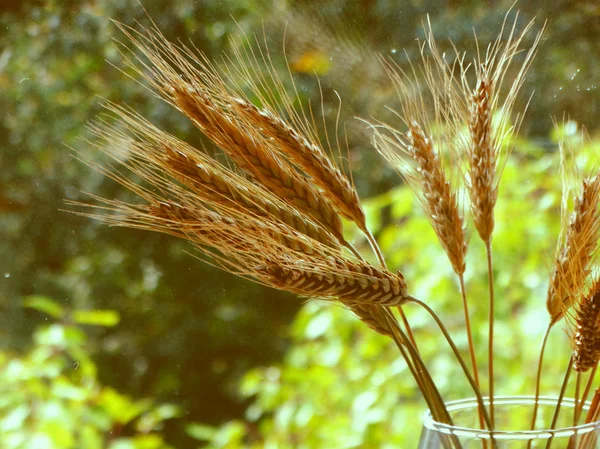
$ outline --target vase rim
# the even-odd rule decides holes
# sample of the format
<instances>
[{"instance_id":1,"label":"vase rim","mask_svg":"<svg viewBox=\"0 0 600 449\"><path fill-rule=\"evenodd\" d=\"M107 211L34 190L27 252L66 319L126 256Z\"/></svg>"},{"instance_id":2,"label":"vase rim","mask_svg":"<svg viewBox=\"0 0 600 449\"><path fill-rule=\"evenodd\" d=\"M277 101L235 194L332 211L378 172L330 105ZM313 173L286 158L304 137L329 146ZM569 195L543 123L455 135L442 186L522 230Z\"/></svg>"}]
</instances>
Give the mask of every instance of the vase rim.
<instances>
[{"instance_id":1,"label":"vase rim","mask_svg":"<svg viewBox=\"0 0 600 449\"><path fill-rule=\"evenodd\" d=\"M489 439L493 438L497 440L508 439L512 440L519 439L525 440L542 439L547 439L559 437L567 437L575 434L580 435L591 432L600 428L600 421L574 426L555 429L525 430L520 431L514 430L493 430L477 429L446 424L434 420L429 410L424 414L423 425L427 428L442 433L455 435L461 437L470 437L480 439ZM535 405L535 396L495 396L494 401L494 406L503 405ZM446 406L449 413L460 410L477 407L477 398L469 398L447 402ZM559 397L540 396L537 401L539 405L556 405ZM561 407L575 407L575 400L571 398L562 398ZM490 404L489 397L482 397L486 407ZM589 409L590 402L588 401L583 405L583 410Z\"/></svg>"}]
</instances>

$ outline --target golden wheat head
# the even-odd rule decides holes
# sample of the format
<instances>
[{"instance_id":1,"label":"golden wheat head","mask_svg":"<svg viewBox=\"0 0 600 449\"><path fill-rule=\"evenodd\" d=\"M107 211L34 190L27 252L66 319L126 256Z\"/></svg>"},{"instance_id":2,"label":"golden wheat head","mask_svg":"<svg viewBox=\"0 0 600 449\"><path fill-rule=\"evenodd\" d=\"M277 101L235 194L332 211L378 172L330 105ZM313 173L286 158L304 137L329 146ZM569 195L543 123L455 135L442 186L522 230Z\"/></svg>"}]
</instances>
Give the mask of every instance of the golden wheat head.
<instances>
[{"instance_id":1,"label":"golden wheat head","mask_svg":"<svg viewBox=\"0 0 600 449\"><path fill-rule=\"evenodd\" d=\"M308 297L340 302L376 331L390 335L389 325L378 311L381 307L399 306L408 300L403 274L376 267L344 251L343 247L351 248L343 237L341 216L351 219L366 233L365 217L354 187L335 163L328 159L313 130L295 114L289 122L278 115L274 107L256 107L234 87L227 86L225 79L203 55L170 43L155 29L143 33L119 25L139 53L122 50L126 63L147 81L152 91L187 116L236 166L224 165L206 153L159 129L130 109L110 103L106 105L110 118L96 120L89 126L96 139L91 144L111 158L113 163L100 165L79 155L83 161L136 194L144 202L138 204L94 197L96 205L75 204L92 208L92 212L78 212L110 224L160 232L185 239L193 245L202 259L215 266L255 282ZM136 178L128 177L119 167L130 171Z\"/></svg>"}]
</instances>

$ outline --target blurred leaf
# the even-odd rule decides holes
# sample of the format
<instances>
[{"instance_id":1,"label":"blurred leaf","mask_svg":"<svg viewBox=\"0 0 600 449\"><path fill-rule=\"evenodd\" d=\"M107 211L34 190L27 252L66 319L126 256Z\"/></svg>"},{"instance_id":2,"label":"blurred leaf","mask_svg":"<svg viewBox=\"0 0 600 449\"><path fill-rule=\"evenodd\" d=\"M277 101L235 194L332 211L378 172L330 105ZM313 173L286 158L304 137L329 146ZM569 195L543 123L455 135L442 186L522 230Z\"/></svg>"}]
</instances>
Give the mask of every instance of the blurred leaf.
<instances>
[{"instance_id":1,"label":"blurred leaf","mask_svg":"<svg viewBox=\"0 0 600 449\"><path fill-rule=\"evenodd\" d=\"M120 319L118 312L111 310L97 310L89 311L77 310L72 313L72 318L76 323L86 325L92 325L108 327L113 327L119 323Z\"/></svg>"},{"instance_id":2,"label":"blurred leaf","mask_svg":"<svg viewBox=\"0 0 600 449\"><path fill-rule=\"evenodd\" d=\"M201 441L209 441L213 439L217 432L216 428L210 426L194 423L186 425L186 433L191 437Z\"/></svg>"},{"instance_id":3,"label":"blurred leaf","mask_svg":"<svg viewBox=\"0 0 600 449\"><path fill-rule=\"evenodd\" d=\"M0 418L0 432L6 432L22 428L25 421L30 413L30 407L25 404L20 404L13 409L9 411L6 415Z\"/></svg>"},{"instance_id":4,"label":"blurred leaf","mask_svg":"<svg viewBox=\"0 0 600 449\"><path fill-rule=\"evenodd\" d=\"M183 414L180 407L170 404L163 404L150 410L141 416L136 425L137 430L142 433L148 433L161 430L161 426L164 421L182 416Z\"/></svg>"},{"instance_id":5,"label":"blurred leaf","mask_svg":"<svg viewBox=\"0 0 600 449\"><path fill-rule=\"evenodd\" d=\"M44 296L38 295L34 295L23 298L23 306L25 307L34 309L44 313L56 319L62 319L65 315L65 309L50 298Z\"/></svg>"},{"instance_id":6,"label":"blurred leaf","mask_svg":"<svg viewBox=\"0 0 600 449\"><path fill-rule=\"evenodd\" d=\"M167 449L169 446L165 444L163 440L160 436L151 434L153 435L140 435L135 438L131 439L119 439L113 442L109 445L109 449Z\"/></svg>"},{"instance_id":7,"label":"blurred leaf","mask_svg":"<svg viewBox=\"0 0 600 449\"><path fill-rule=\"evenodd\" d=\"M151 403L148 401L140 401L134 402L126 396L118 393L117 391L111 388L104 388L100 395L99 403L106 411L115 422L122 424L127 424L131 421L139 416L150 408Z\"/></svg>"}]
</instances>

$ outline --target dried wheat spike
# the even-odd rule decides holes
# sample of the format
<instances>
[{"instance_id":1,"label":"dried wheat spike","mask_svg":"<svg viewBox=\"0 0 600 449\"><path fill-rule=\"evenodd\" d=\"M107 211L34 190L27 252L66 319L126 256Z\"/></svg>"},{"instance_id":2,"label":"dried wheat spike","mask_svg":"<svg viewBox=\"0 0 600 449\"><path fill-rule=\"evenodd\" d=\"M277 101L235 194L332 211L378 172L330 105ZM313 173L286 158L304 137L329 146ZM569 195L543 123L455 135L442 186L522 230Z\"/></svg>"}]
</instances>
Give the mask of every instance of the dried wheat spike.
<instances>
[{"instance_id":1,"label":"dried wheat spike","mask_svg":"<svg viewBox=\"0 0 600 449\"><path fill-rule=\"evenodd\" d=\"M344 242L342 223L338 215L329 202L301 176L290 168L285 161L275 155L271 147L271 143L260 136L250 124L228 116L216 109L214 104L209 102L202 92L183 89L179 86L173 86L174 98L177 106L243 170L277 195L287 200L300 210L308 214L322 224L342 242Z\"/></svg>"},{"instance_id":2,"label":"dried wheat spike","mask_svg":"<svg viewBox=\"0 0 600 449\"><path fill-rule=\"evenodd\" d=\"M221 208L216 213L197 205L195 198L182 192L177 201L147 196L148 205L135 205L113 200L96 199L105 206L94 206L106 210L109 214L81 214L96 218L113 225L138 228L167 233L190 241L201 254L209 258L211 263L227 271L267 286L292 292L306 297L338 301L351 308L362 306L383 306L400 305L407 301L406 285L401 273L395 274L362 261L349 259L340 252L308 238L286 225L266 218L249 216L246 211ZM313 250L309 253L302 248L309 244Z\"/></svg>"},{"instance_id":3,"label":"dried wheat spike","mask_svg":"<svg viewBox=\"0 0 600 449\"><path fill-rule=\"evenodd\" d=\"M596 253L598 242L600 238L600 174L584 180L582 195L576 199L573 212L563 240L559 241L554 259L553 269L547 295L546 305L552 325L560 320L580 294L586 279L590 273L590 267Z\"/></svg>"},{"instance_id":4,"label":"dried wheat spike","mask_svg":"<svg viewBox=\"0 0 600 449\"><path fill-rule=\"evenodd\" d=\"M367 264L361 263L354 263L348 260L337 259L331 262L331 267L327 270L322 272L315 269L311 261L299 261L288 267L276 264L266 265L263 269L267 275L271 277L271 282L281 288L303 295L310 291L313 296L337 298L346 305L364 304L388 306L399 306L407 301L406 285L400 272L396 275L382 269L377 269Z\"/></svg>"},{"instance_id":5,"label":"dried wheat spike","mask_svg":"<svg viewBox=\"0 0 600 449\"><path fill-rule=\"evenodd\" d=\"M262 132L274 139L277 144L275 147L301 169L313 178L316 183L322 188L324 193L343 216L355 222L362 230L366 230L366 219L357 192L347 177L331 160L326 154L321 145L301 134L280 117L269 109L260 109L248 101L238 97L234 102L234 107L238 108L245 113L249 121L256 124Z\"/></svg>"},{"instance_id":6,"label":"dried wheat spike","mask_svg":"<svg viewBox=\"0 0 600 449\"><path fill-rule=\"evenodd\" d=\"M371 329L383 335L392 336L389 326L381 317L380 315L376 313L380 306L365 305L361 304L355 304L348 307L362 322L363 322Z\"/></svg>"},{"instance_id":7,"label":"dried wheat spike","mask_svg":"<svg viewBox=\"0 0 600 449\"><path fill-rule=\"evenodd\" d=\"M573 350L574 363L573 368L578 372L585 372L597 364L600 359L600 280L596 279L591 287L575 304L573 316L574 323L570 330L569 335L572 344Z\"/></svg>"},{"instance_id":8,"label":"dried wheat spike","mask_svg":"<svg viewBox=\"0 0 600 449\"><path fill-rule=\"evenodd\" d=\"M324 228L271 194L260 186L251 183L240 175L229 170L207 155L171 135L160 130L128 109L110 103L105 107L120 118L116 126L101 122L91 127L91 131L101 140L102 144L96 146L109 156L115 157L115 146L122 147L118 153L127 154L127 159L119 161L124 165L128 166L135 172L139 172L142 164L147 167L139 175L152 184L158 182L157 186L168 190L159 174L173 177L196 195L198 201L202 201L206 204L216 204L232 208L245 209L251 214L277 219L304 234L326 245L337 246L337 239ZM123 129L128 131L130 135L124 134Z\"/></svg>"},{"instance_id":9,"label":"dried wheat spike","mask_svg":"<svg viewBox=\"0 0 600 449\"><path fill-rule=\"evenodd\" d=\"M498 162L499 148L492 145L492 129L491 86L488 75L484 69L482 76L478 80L477 87L473 95L469 123L469 129L472 145L468 152L469 166L470 194L474 224L482 240L489 241L494 230L494 215L493 211L497 200L498 192L498 185L495 180L496 174L496 167Z\"/></svg>"},{"instance_id":10,"label":"dried wheat spike","mask_svg":"<svg viewBox=\"0 0 600 449\"><path fill-rule=\"evenodd\" d=\"M235 99L240 97L235 91L227 86L218 72L204 56L185 47L179 47L167 41L157 29L147 30L145 35L123 25L117 24L130 41L143 56L131 56L127 50L122 51L129 67L146 79L155 93L184 113L206 136L229 156L238 167L277 196L282 198L326 227L342 244L346 244L343 234L341 219L328 199L286 160L278 155L273 140L261 134L254 124L247 120L243 115L230 110Z\"/></svg>"},{"instance_id":11,"label":"dried wheat spike","mask_svg":"<svg viewBox=\"0 0 600 449\"><path fill-rule=\"evenodd\" d=\"M405 281L401 273L395 274L343 253L341 245L348 245L343 238L340 218L333 204L349 216L364 223L364 216L349 182L314 148L303 148L310 153L302 158L324 167L310 169L295 160L296 168L280 148L285 145L312 145L314 138L303 135L307 128L296 130L274 115L269 120L278 133L271 133L264 126L257 127L255 121L239 103L209 62L185 48L168 43L156 29L145 35L121 26L124 32L147 59L125 57L129 66L146 79L157 94L182 112L247 175L221 164L204 153L161 131L132 111L114 104L107 107L121 119L116 125L99 120L90 127L101 142L92 144L113 158L114 163L104 165L83 161L136 194L145 203L137 204L95 197L96 205L72 203L94 210L80 214L101 220L109 224L166 233L189 241L208 263L249 280L311 298L337 301L355 312L368 326L385 335L390 335L390 325L383 318L382 307L404 304L408 299ZM338 177L325 187L325 179L320 181L321 190L309 182L327 176ZM116 166L124 167L136 177L130 178ZM327 197L322 194L328 189L338 193ZM288 137L277 136L284 129Z\"/></svg>"},{"instance_id":12,"label":"dried wheat spike","mask_svg":"<svg viewBox=\"0 0 600 449\"><path fill-rule=\"evenodd\" d=\"M376 131L375 143L379 151L396 169L406 180L418 197L434 230L448 257L455 272L461 275L465 270L465 258L468 246L465 234L463 219L460 212L456 195L447 179L442 162L434 148L432 139L428 137L419 123L415 120L411 120L408 125L408 131L404 134L387 127L393 137L386 136ZM408 163L400 158L399 152L408 155L415 165L414 170L409 170Z\"/></svg>"},{"instance_id":13,"label":"dried wheat spike","mask_svg":"<svg viewBox=\"0 0 600 449\"><path fill-rule=\"evenodd\" d=\"M463 138L458 132L454 150L459 155L465 154L468 163L465 174L474 224L482 240L489 243L494 229L494 208L497 200L499 179L510 148L503 148L508 138L518 132L523 114L518 114L513 123L512 109L529 67L535 55L543 30L538 33L528 51L522 52L521 45L526 35L533 25L533 20L518 34L516 29L519 17L517 13L510 28L505 21L497 39L471 63L467 62L464 54L456 52L454 59L448 58L437 47L430 24L427 30L426 46L430 51L432 62L424 55L425 76L436 106L436 115L458 131L466 124L469 130L468 138ZM508 75L509 67L520 53L524 53L515 74ZM472 88L473 70L476 83Z\"/></svg>"},{"instance_id":14,"label":"dried wheat spike","mask_svg":"<svg viewBox=\"0 0 600 449\"><path fill-rule=\"evenodd\" d=\"M499 179L502 171L500 160L503 142L518 131L524 114L518 115L513 124L511 114L515 101L537 49L543 29L539 32L525 56L515 75L510 77L512 81L505 95L502 91L508 70L516 55L522 52L520 46L526 34L533 25L533 21L526 25L520 34L515 33L518 19L518 13L504 41L505 22L497 40L486 51L484 56L478 55L478 59L473 62L476 75L476 85L472 91L469 87L469 67L462 62L464 57L458 55L462 72L462 95L465 100L454 100L456 120L460 122L465 115L469 128L470 139L466 144L468 163L468 183L472 214L477 231L484 242L490 243L494 227L494 208L497 200ZM443 71L448 74L448 65L443 62L443 58L436 54L435 59L443 66ZM498 121L494 124L493 115L498 111ZM447 79L451 79L452 75L445 75ZM506 154L502 163L506 162Z\"/></svg>"},{"instance_id":15,"label":"dried wheat spike","mask_svg":"<svg viewBox=\"0 0 600 449\"><path fill-rule=\"evenodd\" d=\"M248 189L244 189L242 184L233 182L227 178L218 176L192 154L187 154L169 147L165 147L165 162L179 174L178 179L214 202L229 205L236 204L240 207L246 208L250 214L278 219L292 228L322 243L333 246L336 238L322 227L308 219L296 210L288 207L270 198L265 194L257 196L255 191L250 199Z\"/></svg>"}]
</instances>

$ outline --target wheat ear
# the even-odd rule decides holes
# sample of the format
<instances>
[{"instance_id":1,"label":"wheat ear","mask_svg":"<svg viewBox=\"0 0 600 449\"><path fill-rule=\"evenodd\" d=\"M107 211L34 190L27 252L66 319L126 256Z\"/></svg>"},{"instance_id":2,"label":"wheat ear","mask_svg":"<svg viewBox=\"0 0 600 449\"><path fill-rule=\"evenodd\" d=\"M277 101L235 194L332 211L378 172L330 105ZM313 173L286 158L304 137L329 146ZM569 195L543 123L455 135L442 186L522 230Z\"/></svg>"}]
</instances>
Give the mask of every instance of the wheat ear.
<instances>
[{"instance_id":1,"label":"wheat ear","mask_svg":"<svg viewBox=\"0 0 600 449\"><path fill-rule=\"evenodd\" d=\"M170 43L156 30L148 30L145 35L119 24L121 29L145 58L138 56L130 57L124 49L123 54L129 66L148 81L152 88L165 100L183 112L198 128L233 160L239 168L277 195L292 203L296 208L308 214L334 234L342 244L348 246L343 236L342 222L331 203L282 157L278 156L272 140L266 138L243 116L231 110L235 92L227 86L215 68L202 56L185 47L178 47Z\"/></svg>"},{"instance_id":2,"label":"wheat ear","mask_svg":"<svg viewBox=\"0 0 600 449\"><path fill-rule=\"evenodd\" d=\"M546 304L552 325L561 319L581 292L586 279L590 273L590 265L595 255L600 234L600 175L584 179L582 195L576 199L574 208L564 237L557 246L551 277L548 289Z\"/></svg>"},{"instance_id":3,"label":"wheat ear","mask_svg":"<svg viewBox=\"0 0 600 449\"><path fill-rule=\"evenodd\" d=\"M376 131L375 143L379 151L403 177L413 189L421 203L432 226L456 273L461 275L465 270L465 259L467 248L463 219L460 213L456 195L446 177L444 169L438 154L434 150L432 138L426 135L424 130L417 121L413 120L409 123L407 133L400 133L388 127L387 130L392 132L392 138ZM407 155L415 166L412 170L402 158L402 154Z\"/></svg>"},{"instance_id":4,"label":"wheat ear","mask_svg":"<svg viewBox=\"0 0 600 449\"><path fill-rule=\"evenodd\" d=\"M302 177L298 175L280 158L273 154L270 143L254 132L250 123L236 122L220 111L215 111L213 105L209 103L201 92L174 88L174 94L177 104L186 115L242 169L280 197L285 198L292 203L299 209L307 213L333 233L340 241L344 242L341 220L329 201L328 201Z\"/></svg>"},{"instance_id":5,"label":"wheat ear","mask_svg":"<svg viewBox=\"0 0 600 449\"><path fill-rule=\"evenodd\" d=\"M325 194L343 216L355 222L361 230L366 230L366 219L356 190L344 173L336 166L326 154L321 145L302 135L286 122L270 110L265 108L261 109L243 99L239 98L235 101L235 105L243 111L251 123L255 123L261 131L276 141L276 147L284 156L288 158L302 170L312 177L316 184L320 186Z\"/></svg>"},{"instance_id":6,"label":"wheat ear","mask_svg":"<svg viewBox=\"0 0 600 449\"><path fill-rule=\"evenodd\" d=\"M469 68L463 65L462 81L464 97L468 99L466 103L469 107L467 118L470 138L467 145L468 173L468 188L474 225L480 237L485 243L488 274L489 306L488 315L488 375L491 421L495 424L494 393L494 344L495 302L493 272L492 237L494 226L494 209L497 201L499 181L502 169L499 165L499 157L505 140L518 130L523 115L518 116L513 127L509 126L512 110L517 94L521 87L530 64L536 52L541 32L537 36L532 46L529 50L502 103L500 99L502 85L509 66L520 50L520 44L533 22L529 23L520 35L515 35L518 13L506 40L502 42L506 21L496 42L487 49L484 60L479 56L474 65L477 78L475 89L470 91L467 74ZM499 111L500 120L498 124L493 124L493 113Z\"/></svg>"},{"instance_id":7,"label":"wheat ear","mask_svg":"<svg viewBox=\"0 0 600 449\"><path fill-rule=\"evenodd\" d=\"M573 350L574 365L573 369L578 372L585 372L596 365L600 359L600 279L595 279L586 293L580 296L574 305L573 322L569 330L569 335Z\"/></svg>"},{"instance_id":8,"label":"wheat ear","mask_svg":"<svg viewBox=\"0 0 600 449\"><path fill-rule=\"evenodd\" d=\"M511 126L513 106L535 54L543 30L538 33L526 54L506 93L502 91L507 72L516 55L521 52L520 45L533 24L532 20L519 35L516 31L518 14L504 39L505 22L497 40L487 49L484 56L478 55L472 66L463 63L464 56L456 55L460 61L462 91L454 96L457 101L451 101L455 109L452 113L457 124L464 122L465 118L469 129L469 139L464 141L468 162L467 172L468 188L474 225L482 240L487 243L491 242L494 225L494 209L498 196L498 185L503 166L507 159L507 155L511 148L506 146L506 141L518 131L524 114L518 114ZM438 52L434 57L441 67L440 71L447 74L450 69ZM469 83L471 67L475 68L476 86L472 90ZM503 150L507 150L501 162L500 157ZM497 111L499 120L494 121L494 115ZM450 75L445 75L447 79L451 79Z\"/></svg>"},{"instance_id":9,"label":"wheat ear","mask_svg":"<svg viewBox=\"0 0 600 449\"><path fill-rule=\"evenodd\" d=\"M385 69L393 82L402 103L401 119L409 129L404 133L385 125L374 127L375 131L374 143L378 150L405 180L412 189L422 206L459 279L470 356L475 385L479 389L479 376L464 282L465 258L468 246L463 219L456 194L448 177L439 153L440 148L435 149L433 138L424 128L429 128L427 110L414 69L412 78L394 64L383 60ZM440 100L439 93L433 88L434 82L429 89L433 97L434 109L433 113L437 129L441 129L442 121L449 116ZM429 82L435 74L425 58L423 58L423 71ZM484 412L480 409L480 424L484 426Z\"/></svg>"},{"instance_id":10,"label":"wheat ear","mask_svg":"<svg viewBox=\"0 0 600 449\"><path fill-rule=\"evenodd\" d=\"M288 64L289 79L295 94L291 97L274 67L266 40L262 45L256 38L256 50L247 38L242 41L231 39L235 55L235 60L229 60L227 74L234 88L240 84L251 91L254 98L258 99L262 107L256 106L248 100L243 90L238 88L239 98L234 98L231 107L237 110L239 115L244 115L275 143L273 147L302 172L309 175L340 214L354 222L363 233L378 259L382 267L386 267L385 259L375 238L367 227L365 215L354 184L333 157L328 157L325 147L332 153L332 145L327 130L327 126L323 122L324 141L320 139L312 109L309 103L308 112L304 108ZM338 153L341 153L339 133L339 114L336 122L335 139ZM409 324L401 311L402 319L408 330L409 338L413 339ZM323 109L323 94L321 90L321 109Z\"/></svg>"},{"instance_id":11,"label":"wheat ear","mask_svg":"<svg viewBox=\"0 0 600 449\"><path fill-rule=\"evenodd\" d=\"M197 198L182 191L176 201L153 194L135 191L144 196L149 205L135 205L113 200L96 199L105 205L99 207L109 214L86 214L113 225L146 229L166 233L184 238L192 243L201 254L211 259L212 263L225 270L262 284L308 297L339 301L346 306L387 306L400 305L406 302L406 285L402 273L394 274L361 261L349 259L337 251L305 236L286 225L268 218L251 216L247 211L240 211L209 203L217 211L211 211L198 204ZM311 245L310 253L304 250L305 245Z\"/></svg>"},{"instance_id":12,"label":"wheat ear","mask_svg":"<svg viewBox=\"0 0 600 449\"><path fill-rule=\"evenodd\" d=\"M241 175L227 169L210 157L171 135L160 130L131 110L109 103L106 108L120 118L119 126L111 126L106 124L92 127L92 132L98 136L103 143L99 148L108 155L114 155L114 145L120 141L124 147L121 152L127 152L129 159L143 162L159 171L172 177L187 187L206 202L245 209L251 214L268 217L279 220L300 232L324 244L336 246L336 238L322 226L283 202L260 186L251 183ZM124 134L116 129L127 129L130 136Z\"/></svg>"}]
</instances>

